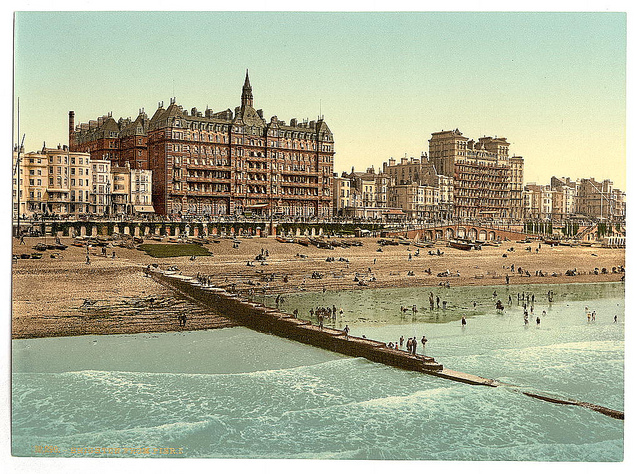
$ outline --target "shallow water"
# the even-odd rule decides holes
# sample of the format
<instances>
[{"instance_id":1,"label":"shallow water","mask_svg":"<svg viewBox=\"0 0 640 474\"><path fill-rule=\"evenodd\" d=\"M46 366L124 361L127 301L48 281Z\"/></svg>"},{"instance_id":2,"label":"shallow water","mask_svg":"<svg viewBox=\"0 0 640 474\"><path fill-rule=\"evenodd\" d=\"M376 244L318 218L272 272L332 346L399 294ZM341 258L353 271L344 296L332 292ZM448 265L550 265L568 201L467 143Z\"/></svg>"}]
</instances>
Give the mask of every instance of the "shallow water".
<instances>
[{"instance_id":1,"label":"shallow water","mask_svg":"<svg viewBox=\"0 0 640 474\"><path fill-rule=\"evenodd\" d=\"M506 387L493 388L469 386L337 354L238 327L210 331L118 336L89 336L13 341L13 454L34 455L34 445L56 445L63 455L71 455L71 447L180 447L186 457L494 460L585 461L621 461L623 456L623 422L583 408L557 405L527 397ZM554 303L543 302L550 287L511 287L513 303L502 315L494 310L493 288L457 288L376 290L287 296L282 306L285 310L300 309L301 316L317 305L342 307L345 314L334 323L338 327L351 326L351 333L388 342L425 334L429 340L424 351L449 368L500 380L521 387L623 410L624 286L620 284L554 285ZM534 314L528 327L523 324L522 307L517 306L515 291L537 294ZM428 310L428 291L448 300L448 310ZM597 311L597 322L587 324L584 306ZM401 313L398 307L418 305L418 314ZM499 299L506 303L506 287L496 287ZM460 315L467 314L467 328L460 327ZM547 313L537 328L535 316Z\"/></svg>"}]
</instances>

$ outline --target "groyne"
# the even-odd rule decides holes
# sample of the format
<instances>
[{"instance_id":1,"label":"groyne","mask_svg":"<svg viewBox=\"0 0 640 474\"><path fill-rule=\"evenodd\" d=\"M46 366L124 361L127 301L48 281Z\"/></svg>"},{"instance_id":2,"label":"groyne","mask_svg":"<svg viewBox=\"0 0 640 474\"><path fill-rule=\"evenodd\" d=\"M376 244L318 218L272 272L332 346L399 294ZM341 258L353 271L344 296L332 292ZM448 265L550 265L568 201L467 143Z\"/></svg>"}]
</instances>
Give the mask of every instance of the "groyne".
<instances>
[{"instance_id":1,"label":"groyne","mask_svg":"<svg viewBox=\"0 0 640 474\"><path fill-rule=\"evenodd\" d=\"M223 289L203 285L195 278L181 275L174 272L147 269L149 276L187 297L244 326L257 331L275 335L353 357L361 357L379 363L407 370L416 371L443 378L474 385L497 386L497 381L446 369L431 357L411 354L405 351L400 351L387 347L385 343L361 337L347 336L343 331L330 328L321 328L310 321L296 318L291 315L232 294Z\"/></svg>"},{"instance_id":2,"label":"groyne","mask_svg":"<svg viewBox=\"0 0 640 474\"><path fill-rule=\"evenodd\" d=\"M330 328L321 328L310 321L296 318L284 312L255 303L220 288L203 285L196 278L182 275L176 272L158 270L148 267L146 273L160 283L171 288L179 294L209 308L241 325L260 332L271 334L353 357L361 357L376 362L406 370L415 371L442 378L473 385L482 385L492 387L503 387L536 399L556 404L577 406L590 409L616 419L624 420L624 412L594 404L559 397L555 395L538 393L494 380L445 368L432 357L412 354L387 347L385 343L361 337L348 336L342 331Z\"/></svg>"}]
</instances>

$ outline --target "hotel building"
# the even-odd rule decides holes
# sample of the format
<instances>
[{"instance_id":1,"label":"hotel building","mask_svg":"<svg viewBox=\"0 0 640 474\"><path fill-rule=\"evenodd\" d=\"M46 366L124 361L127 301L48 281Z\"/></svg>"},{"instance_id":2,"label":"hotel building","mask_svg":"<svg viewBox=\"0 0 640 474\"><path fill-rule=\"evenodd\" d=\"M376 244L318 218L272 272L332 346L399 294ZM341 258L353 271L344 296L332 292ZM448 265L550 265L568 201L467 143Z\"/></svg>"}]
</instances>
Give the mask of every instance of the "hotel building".
<instances>
[{"instance_id":1,"label":"hotel building","mask_svg":"<svg viewBox=\"0 0 640 474\"><path fill-rule=\"evenodd\" d=\"M254 109L252 89L247 72L242 90L240 106L219 112L207 108L203 113L194 108L187 112L172 99L167 109L161 102L150 120L142 109L135 121L121 119L116 122L110 114L87 124L74 125L75 113L69 111L69 140L71 149L86 151L98 159L107 159L120 166L129 163L132 169L149 169L153 171L153 204L158 214L180 216L207 216L253 214L280 216L327 218L332 216L334 139L331 131L322 117L315 121L298 121L294 118L287 124L274 116L266 121L262 111Z\"/></svg>"}]
</instances>

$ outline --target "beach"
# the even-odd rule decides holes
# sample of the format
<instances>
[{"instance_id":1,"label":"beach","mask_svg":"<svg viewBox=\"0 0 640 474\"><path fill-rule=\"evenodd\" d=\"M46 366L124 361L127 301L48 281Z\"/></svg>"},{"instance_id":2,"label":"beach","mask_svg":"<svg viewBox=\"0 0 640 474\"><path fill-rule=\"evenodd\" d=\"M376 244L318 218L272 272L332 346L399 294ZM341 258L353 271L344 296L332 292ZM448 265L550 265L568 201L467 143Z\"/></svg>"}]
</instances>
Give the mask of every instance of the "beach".
<instances>
[{"instance_id":1,"label":"beach","mask_svg":"<svg viewBox=\"0 0 640 474\"><path fill-rule=\"evenodd\" d=\"M594 247L551 246L535 241L531 243L503 242L501 246L469 251L453 249L441 243L432 248L418 248L413 245L379 246L376 238L361 238L362 246L330 249L323 249L291 243L281 243L270 237L241 239L237 247L230 238L204 245L212 252L212 256L153 258L139 250L119 247L108 248L105 258L100 248L89 248L90 263L86 264L87 248L71 246L72 239L62 238L61 242L70 246L58 254L63 258L51 258L52 251L44 251L42 259L19 259L13 261L12 298L12 338L28 338L98 334L145 333L219 328L233 325L222 315L216 315L199 307L196 302L185 301L143 274L146 266L156 264L163 270L175 265L183 275L207 277L207 283L248 296L379 288L417 288L446 286L483 286L506 285L508 275L510 285L611 282L620 281L624 273L611 273L612 267L625 266L625 250ZM24 245L13 239L13 254L29 253L42 238L25 238ZM188 325L183 329L176 318L181 314L188 314ZM567 270L577 270L576 276L564 275Z\"/></svg>"}]
</instances>

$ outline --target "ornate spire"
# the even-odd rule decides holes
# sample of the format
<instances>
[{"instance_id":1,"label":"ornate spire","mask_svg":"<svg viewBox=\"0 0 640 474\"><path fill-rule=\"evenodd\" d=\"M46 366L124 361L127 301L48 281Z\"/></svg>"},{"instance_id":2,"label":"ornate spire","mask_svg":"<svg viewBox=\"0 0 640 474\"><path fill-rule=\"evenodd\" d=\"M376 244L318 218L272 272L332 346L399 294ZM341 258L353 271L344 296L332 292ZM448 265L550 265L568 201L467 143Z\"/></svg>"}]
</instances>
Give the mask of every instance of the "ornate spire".
<instances>
[{"instance_id":1,"label":"ornate spire","mask_svg":"<svg viewBox=\"0 0 640 474\"><path fill-rule=\"evenodd\" d=\"M246 73L245 81L242 90L241 103L242 109L246 106L253 107L253 101L252 88L249 79L248 70L247 68Z\"/></svg>"}]
</instances>

